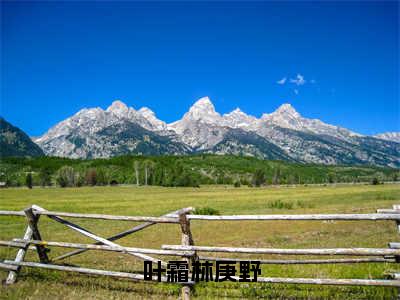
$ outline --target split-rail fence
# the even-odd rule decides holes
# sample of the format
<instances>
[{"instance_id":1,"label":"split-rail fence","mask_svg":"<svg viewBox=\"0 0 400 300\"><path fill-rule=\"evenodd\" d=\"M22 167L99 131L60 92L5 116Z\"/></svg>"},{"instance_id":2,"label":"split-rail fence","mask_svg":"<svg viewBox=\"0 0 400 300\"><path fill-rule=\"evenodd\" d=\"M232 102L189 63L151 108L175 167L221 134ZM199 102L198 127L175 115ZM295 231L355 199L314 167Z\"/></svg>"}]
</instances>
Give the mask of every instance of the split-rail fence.
<instances>
[{"instance_id":1,"label":"split-rail fence","mask_svg":"<svg viewBox=\"0 0 400 300\"><path fill-rule=\"evenodd\" d=\"M159 217L133 216L122 216L98 214L74 213L49 211L36 205L33 205L22 211L0 211L0 216L20 216L26 219L27 225L25 233L22 239L17 238L10 241L0 241L0 246L19 248L14 260L5 260L0 262L0 269L4 269L9 272L5 284L11 284L15 283L21 267L30 267L72 272L91 275L100 275L141 281L145 279L143 274L96 269L56 264L55 262L92 250L96 250L118 252L133 256L138 259L160 262L166 267L166 262L153 256L178 256L189 263L196 260L241 261L241 259L223 257L219 258L198 255L204 252L243 254L297 255L346 256L351 258L303 259L264 259L258 260L262 264L301 264L374 263L400 263L400 243L392 242L388 244L388 248L358 248L298 249L255 248L196 246L194 242L190 226L191 220L214 221L269 221L280 220L291 221L302 220L371 221L394 221L400 233L400 205L394 205L392 209L379 209L376 213L362 214L319 214L285 215L203 215L190 214L195 210L190 207L181 209ZM181 229L181 243L177 245L162 245L161 249L151 249L122 246L115 241L158 223L172 223L179 224ZM258 277L257 282L268 283L338 285L400 287L400 273L393 273L386 279L346 279ZM89 244L49 241L44 241L41 236L38 224L39 218L43 215L62 224L75 231L96 241L94 244ZM76 218L110 220L144 222L127 230L106 238L100 236L64 218ZM57 247L76 249L52 259L48 258L49 247ZM181 299L190 299L191 290L196 283L190 280L182 284ZM40 262L24 261L27 250L36 250ZM160 280L168 284L168 280L164 275ZM153 282L157 282L157 278L153 277Z\"/></svg>"}]
</instances>

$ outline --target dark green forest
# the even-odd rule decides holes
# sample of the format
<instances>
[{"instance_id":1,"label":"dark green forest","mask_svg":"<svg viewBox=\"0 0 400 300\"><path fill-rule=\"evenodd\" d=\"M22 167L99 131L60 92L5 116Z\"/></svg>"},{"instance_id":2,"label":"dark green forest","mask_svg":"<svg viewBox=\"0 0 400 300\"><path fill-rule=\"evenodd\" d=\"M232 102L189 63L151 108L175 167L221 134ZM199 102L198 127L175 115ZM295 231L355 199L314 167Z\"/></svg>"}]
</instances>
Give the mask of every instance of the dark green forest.
<instances>
[{"instance_id":1,"label":"dark green forest","mask_svg":"<svg viewBox=\"0 0 400 300\"><path fill-rule=\"evenodd\" d=\"M347 182L369 182L378 183L388 181L397 181L399 177L399 169L370 167L344 166L309 165L275 161L262 160L250 157L207 155L196 155L194 156L122 156L106 159L83 160L52 157L22 158L4 158L0 160L0 181L7 186L54 186L69 187L73 186L127 184L169 186L195 186L210 184L231 184L236 186L247 185L251 186L289 184L317 184Z\"/></svg>"}]
</instances>

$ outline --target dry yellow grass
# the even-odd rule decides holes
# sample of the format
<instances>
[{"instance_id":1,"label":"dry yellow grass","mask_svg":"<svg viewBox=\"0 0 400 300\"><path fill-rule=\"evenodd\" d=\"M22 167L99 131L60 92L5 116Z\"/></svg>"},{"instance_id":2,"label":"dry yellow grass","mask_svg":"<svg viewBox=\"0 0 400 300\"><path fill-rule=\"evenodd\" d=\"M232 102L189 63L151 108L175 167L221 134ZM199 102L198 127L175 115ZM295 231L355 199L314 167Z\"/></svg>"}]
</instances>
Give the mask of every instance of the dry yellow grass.
<instances>
[{"instance_id":1,"label":"dry yellow grass","mask_svg":"<svg viewBox=\"0 0 400 300\"><path fill-rule=\"evenodd\" d=\"M5 189L0 191L0 210L20 210L32 204L37 204L49 210L124 215L140 215L157 216L184 207L211 207L223 214L318 213L352 213L373 212L378 208L389 208L396 203L400 203L400 185L368 186L360 186L259 188L212 186L198 188L124 187L106 187L59 189ZM386 247L388 241L399 241L394 222L323 222L319 221L273 222L214 222L194 221L192 225L195 244L203 245L297 248L354 247ZM179 286L171 285L134 283L129 281L79 275L69 273L23 268L17 284L0 288L1 298L14 299L97 299L176 298L179 294ZM384 288L338 287L295 285L207 283L197 285L194 294L198 299L231 298L294 298L317 299L325 298L342 299L389 299L396 296L396 289ZM399 269L395 264L359 264L355 265L311 265L281 266L269 265L263 266L262 276L348 278L384 278L383 272ZM124 271L142 271L143 263L123 254L96 252L79 255L65 261L70 264ZM121 245L158 248L163 244L180 244L180 228L174 224L159 224L120 240ZM87 242L91 241L43 216L39 224L44 239L54 241ZM75 219L77 223L104 237L131 227L134 223ZM0 217L0 240L9 240L16 237L22 237L25 225L23 218L9 217ZM1 248L0 259L11 259L15 254L15 249ZM52 248L51 257L64 253L66 249ZM35 253L29 253L26 259L37 260ZM274 204L277 200L284 203L282 208ZM7 272L0 271L0 275L3 280Z\"/></svg>"}]
</instances>

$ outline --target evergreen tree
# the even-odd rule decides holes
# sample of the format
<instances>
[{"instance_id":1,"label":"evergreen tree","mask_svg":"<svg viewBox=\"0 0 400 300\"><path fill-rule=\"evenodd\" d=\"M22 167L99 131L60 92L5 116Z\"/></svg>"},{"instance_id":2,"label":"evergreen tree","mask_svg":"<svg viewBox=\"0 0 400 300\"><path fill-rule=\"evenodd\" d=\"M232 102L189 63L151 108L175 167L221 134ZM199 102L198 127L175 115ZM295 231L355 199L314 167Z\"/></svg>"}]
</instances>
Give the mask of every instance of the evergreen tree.
<instances>
[{"instance_id":1,"label":"evergreen tree","mask_svg":"<svg viewBox=\"0 0 400 300\"><path fill-rule=\"evenodd\" d=\"M30 171L28 174L27 172L26 178L26 182L25 180L26 186L30 189L32 189L32 183L33 185L32 180L33 182L32 177L32 175Z\"/></svg>"}]
</instances>

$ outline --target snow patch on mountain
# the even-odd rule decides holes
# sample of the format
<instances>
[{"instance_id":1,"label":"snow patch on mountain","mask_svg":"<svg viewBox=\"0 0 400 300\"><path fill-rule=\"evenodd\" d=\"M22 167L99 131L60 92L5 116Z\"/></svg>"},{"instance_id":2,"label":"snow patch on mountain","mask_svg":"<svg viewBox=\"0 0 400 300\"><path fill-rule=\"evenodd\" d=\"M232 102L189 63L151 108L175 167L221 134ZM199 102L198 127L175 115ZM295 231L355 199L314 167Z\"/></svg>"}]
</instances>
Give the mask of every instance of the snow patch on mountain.
<instances>
[{"instance_id":1,"label":"snow patch on mountain","mask_svg":"<svg viewBox=\"0 0 400 300\"><path fill-rule=\"evenodd\" d=\"M138 110L138 113L142 115L147 121L149 121L153 128L158 131L163 131L167 130L167 124L156 117L155 113L153 111L146 107L142 107L142 108Z\"/></svg>"},{"instance_id":2,"label":"snow patch on mountain","mask_svg":"<svg viewBox=\"0 0 400 300\"><path fill-rule=\"evenodd\" d=\"M400 143L400 132L385 132L380 134L374 135L374 137L385 140L389 141L393 141L399 143Z\"/></svg>"},{"instance_id":3,"label":"snow patch on mountain","mask_svg":"<svg viewBox=\"0 0 400 300\"><path fill-rule=\"evenodd\" d=\"M250 115L248 115L242 111L238 108L236 108L236 109L229 113L223 115L223 125L234 128L249 129L256 125L258 121L259 120L255 117Z\"/></svg>"}]
</instances>

